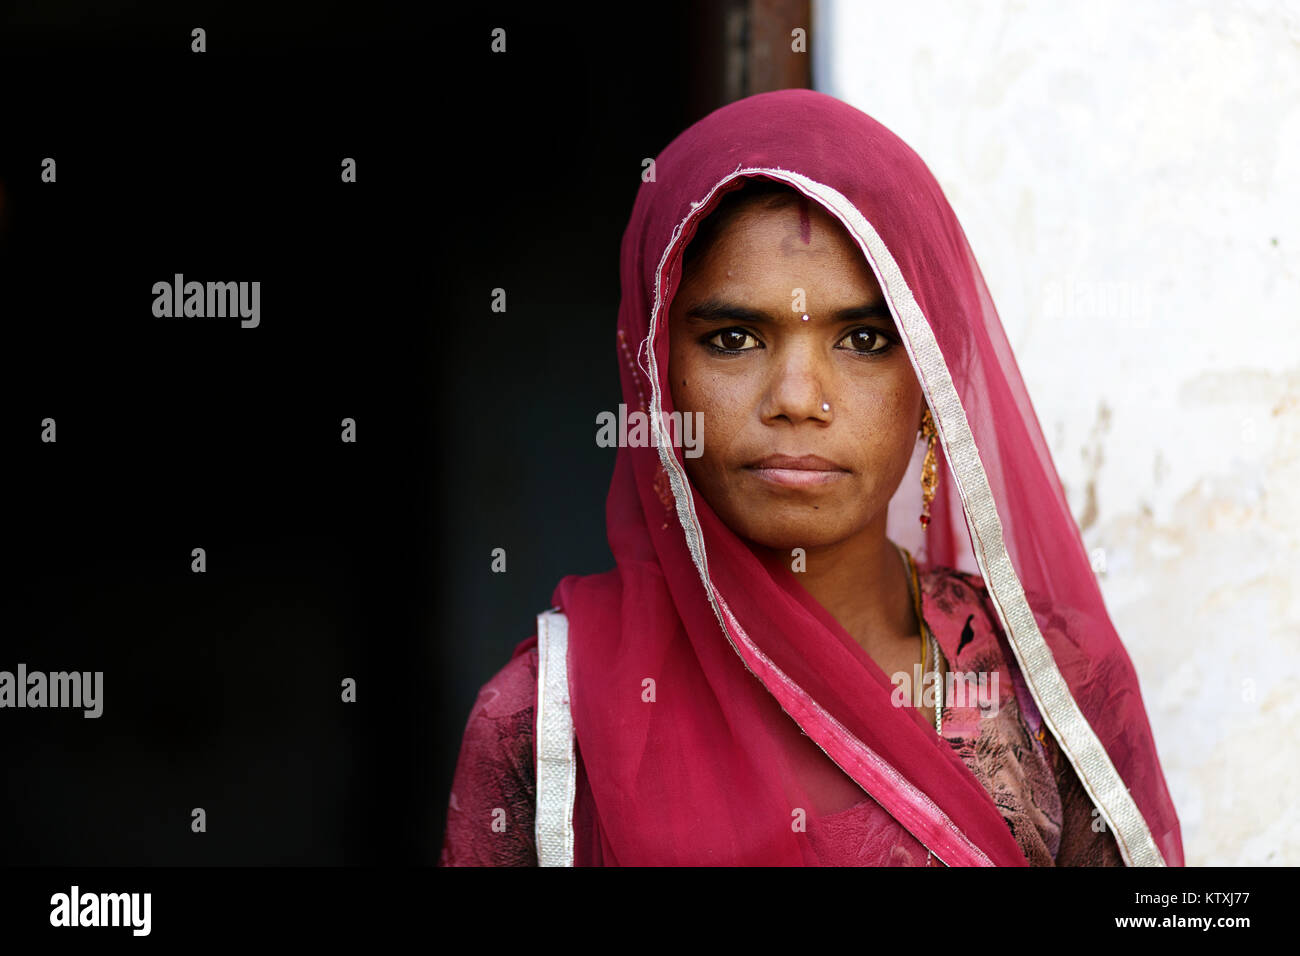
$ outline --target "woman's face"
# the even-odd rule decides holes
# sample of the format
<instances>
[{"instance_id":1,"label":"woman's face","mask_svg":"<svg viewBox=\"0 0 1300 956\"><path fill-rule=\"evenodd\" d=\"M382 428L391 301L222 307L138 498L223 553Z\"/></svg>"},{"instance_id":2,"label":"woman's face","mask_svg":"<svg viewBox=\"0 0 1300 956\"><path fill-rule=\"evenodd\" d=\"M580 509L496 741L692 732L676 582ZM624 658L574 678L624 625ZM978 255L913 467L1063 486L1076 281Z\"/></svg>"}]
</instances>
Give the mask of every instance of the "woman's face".
<instances>
[{"instance_id":1,"label":"woman's face","mask_svg":"<svg viewBox=\"0 0 1300 956\"><path fill-rule=\"evenodd\" d=\"M773 208L754 201L740 207L704 254L689 267L670 307L670 387L675 410L703 413L702 455L683 459L693 484L731 529L761 546L781 549L826 547L862 534L883 534L887 506L910 462L922 415L922 393L870 267L843 228L820 205L802 199ZM822 459L794 463L779 456Z\"/></svg>"}]
</instances>

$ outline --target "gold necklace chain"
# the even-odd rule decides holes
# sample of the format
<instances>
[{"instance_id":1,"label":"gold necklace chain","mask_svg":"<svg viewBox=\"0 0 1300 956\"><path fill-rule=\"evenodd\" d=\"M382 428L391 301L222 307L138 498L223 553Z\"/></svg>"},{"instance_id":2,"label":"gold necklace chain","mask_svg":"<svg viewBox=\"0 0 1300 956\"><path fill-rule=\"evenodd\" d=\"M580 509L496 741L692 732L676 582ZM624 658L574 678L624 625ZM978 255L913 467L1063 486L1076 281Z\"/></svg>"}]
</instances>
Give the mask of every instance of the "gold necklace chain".
<instances>
[{"instance_id":1,"label":"gold necklace chain","mask_svg":"<svg viewBox=\"0 0 1300 956\"><path fill-rule=\"evenodd\" d=\"M916 618L921 634L922 646L921 669L923 694L928 656L927 651L933 642L934 646L933 655L935 661L936 687L935 723L936 733L941 734L943 701L942 669L942 661L938 645L923 618L918 569L914 560L908 551L900 546L908 567L908 581Z\"/></svg>"}]
</instances>

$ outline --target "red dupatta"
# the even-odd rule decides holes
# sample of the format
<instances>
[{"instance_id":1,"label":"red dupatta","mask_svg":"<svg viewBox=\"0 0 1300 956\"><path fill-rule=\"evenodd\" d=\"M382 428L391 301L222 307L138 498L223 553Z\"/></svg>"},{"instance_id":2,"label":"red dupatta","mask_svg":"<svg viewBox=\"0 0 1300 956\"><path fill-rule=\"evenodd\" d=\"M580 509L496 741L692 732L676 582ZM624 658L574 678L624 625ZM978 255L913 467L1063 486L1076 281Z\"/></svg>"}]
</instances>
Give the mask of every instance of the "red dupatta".
<instances>
[{"instance_id":1,"label":"red dupatta","mask_svg":"<svg viewBox=\"0 0 1300 956\"><path fill-rule=\"evenodd\" d=\"M653 445L619 448L607 506L607 531L617 568L603 575L564 577L552 598L568 617L568 672L573 728L585 778L574 848L575 865L815 865L836 859L837 822L852 815L886 864L892 846L921 844L948 865L1023 865L1027 862L983 785L915 710L891 705L889 678L781 563L759 559L692 487L665 421L652 414ZM755 175L782 180L826 208L858 244L880 283L939 432L940 486L927 531L919 529L920 485L910 470L890 505L889 536L927 564L980 573L1035 703L1131 865L1182 865L1181 837L1131 663L1113 627L1003 329L964 233L932 174L911 149L869 116L823 93L789 90L750 97L717 110L682 133L656 159L654 181L642 183L622 244L618 343L623 399L629 409L673 411L667 383L668 309L679 282L683 249L722 195Z\"/></svg>"}]
</instances>

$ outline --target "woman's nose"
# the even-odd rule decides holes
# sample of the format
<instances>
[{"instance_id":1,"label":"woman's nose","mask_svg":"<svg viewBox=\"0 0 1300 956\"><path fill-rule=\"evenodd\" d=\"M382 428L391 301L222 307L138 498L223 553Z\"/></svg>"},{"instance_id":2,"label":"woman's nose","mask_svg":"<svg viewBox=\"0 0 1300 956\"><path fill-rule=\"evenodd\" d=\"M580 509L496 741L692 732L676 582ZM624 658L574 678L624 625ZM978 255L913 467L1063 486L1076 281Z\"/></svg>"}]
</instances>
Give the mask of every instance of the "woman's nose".
<instances>
[{"instance_id":1,"label":"woman's nose","mask_svg":"<svg viewBox=\"0 0 1300 956\"><path fill-rule=\"evenodd\" d=\"M811 347L791 346L773 363L764 401L763 416L764 421L784 420L794 424L810 419L829 423L831 414L828 406L833 405L833 398L829 393L830 373L826 362L817 356Z\"/></svg>"}]
</instances>

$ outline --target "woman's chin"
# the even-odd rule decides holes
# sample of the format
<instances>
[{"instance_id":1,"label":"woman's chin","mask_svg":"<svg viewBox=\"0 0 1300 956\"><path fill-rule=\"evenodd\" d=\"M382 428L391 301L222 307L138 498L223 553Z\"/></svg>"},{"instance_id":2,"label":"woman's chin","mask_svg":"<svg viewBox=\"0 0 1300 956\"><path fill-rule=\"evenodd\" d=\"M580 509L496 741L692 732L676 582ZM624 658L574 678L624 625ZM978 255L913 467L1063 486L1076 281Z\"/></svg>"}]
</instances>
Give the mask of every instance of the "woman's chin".
<instances>
[{"instance_id":1,"label":"woman's chin","mask_svg":"<svg viewBox=\"0 0 1300 956\"><path fill-rule=\"evenodd\" d=\"M853 529L838 526L839 522L818 518L784 516L777 514L767 516L751 511L746 514L744 528L734 528L740 536L753 543L765 548L789 552L796 548L807 550L832 545L851 537Z\"/></svg>"}]
</instances>

